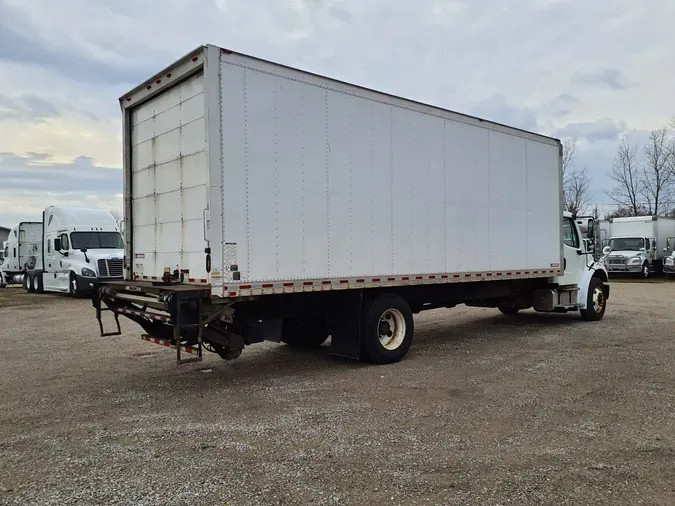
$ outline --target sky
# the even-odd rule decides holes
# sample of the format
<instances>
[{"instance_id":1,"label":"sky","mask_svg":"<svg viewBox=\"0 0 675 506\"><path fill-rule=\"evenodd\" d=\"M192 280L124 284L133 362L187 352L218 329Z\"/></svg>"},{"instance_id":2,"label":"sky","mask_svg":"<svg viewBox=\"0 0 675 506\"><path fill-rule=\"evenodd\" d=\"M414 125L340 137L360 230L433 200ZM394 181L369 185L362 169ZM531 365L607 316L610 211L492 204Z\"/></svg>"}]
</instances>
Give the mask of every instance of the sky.
<instances>
[{"instance_id":1,"label":"sky","mask_svg":"<svg viewBox=\"0 0 675 506\"><path fill-rule=\"evenodd\" d=\"M46 205L97 205L121 213L121 117L117 98L201 44L209 43L382 91L556 137L578 139L577 168L588 167L594 203L610 203L604 192L618 142L626 136L641 143L649 130L664 125L675 112L675 66L670 64L675 56L675 3L671 0L509 0L414 0L181 0L0 0L0 225L12 226L21 220L37 220Z\"/></svg>"}]
</instances>

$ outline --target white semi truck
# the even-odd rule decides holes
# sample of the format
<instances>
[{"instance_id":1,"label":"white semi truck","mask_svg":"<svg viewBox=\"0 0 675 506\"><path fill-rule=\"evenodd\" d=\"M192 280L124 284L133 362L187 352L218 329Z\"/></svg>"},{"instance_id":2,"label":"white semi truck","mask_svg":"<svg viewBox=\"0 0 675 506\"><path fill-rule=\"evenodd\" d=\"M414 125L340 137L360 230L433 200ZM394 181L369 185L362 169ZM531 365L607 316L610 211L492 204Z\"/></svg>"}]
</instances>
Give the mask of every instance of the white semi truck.
<instances>
[{"instance_id":1,"label":"white semi truck","mask_svg":"<svg viewBox=\"0 0 675 506\"><path fill-rule=\"evenodd\" d=\"M659 216L642 216L638 217L631 217L615 218L610 220L610 239L608 245L611 250L605 261L610 273L625 274L636 274L646 277L655 272L660 273L664 266L664 259L669 257L668 250L668 238L675 238L675 218Z\"/></svg>"},{"instance_id":2,"label":"white semi truck","mask_svg":"<svg viewBox=\"0 0 675 506\"><path fill-rule=\"evenodd\" d=\"M26 284L26 273L40 263L42 259L41 245L42 225L40 222L21 222L14 227L10 231L7 239L4 243L4 257L0 267L0 284L22 283Z\"/></svg>"},{"instance_id":3,"label":"white semi truck","mask_svg":"<svg viewBox=\"0 0 675 506\"><path fill-rule=\"evenodd\" d=\"M379 363L392 363L405 356L413 340L413 314L428 309L466 305L497 308L509 316L528 308L546 312L579 312L585 320L601 320L609 295L607 271L584 249L584 237L571 214L562 212L561 145L559 140L359 87L209 45L200 47L122 97L124 153L125 280L97 282L92 300L102 335L118 334L120 313L143 328L143 339L172 348L180 364L186 351L201 359L203 348L227 359L237 358L247 345L268 340L299 347L318 347L330 337L330 350L337 355ZM118 329L104 333L101 315L112 310Z\"/></svg>"},{"instance_id":4,"label":"white semi truck","mask_svg":"<svg viewBox=\"0 0 675 506\"><path fill-rule=\"evenodd\" d=\"M40 260L24 273L24 285L27 291L32 293L55 292L68 293L74 296L91 292L97 280L123 279L124 246L122 237L113 217L106 209L63 206L48 206L43 213L43 220L39 225L39 238Z\"/></svg>"}]
</instances>

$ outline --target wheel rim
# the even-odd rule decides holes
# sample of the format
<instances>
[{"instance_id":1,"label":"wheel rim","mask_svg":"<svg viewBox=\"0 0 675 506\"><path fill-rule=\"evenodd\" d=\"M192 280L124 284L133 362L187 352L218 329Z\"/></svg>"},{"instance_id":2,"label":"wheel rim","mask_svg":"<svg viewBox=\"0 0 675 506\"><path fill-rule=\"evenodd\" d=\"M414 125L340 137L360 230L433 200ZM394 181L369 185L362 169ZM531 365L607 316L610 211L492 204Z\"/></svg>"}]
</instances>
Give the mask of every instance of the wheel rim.
<instances>
[{"instance_id":1,"label":"wheel rim","mask_svg":"<svg viewBox=\"0 0 675 506\"><path fill-rule=\"evenodd\" d=\"M602 312L605 303L604 294L600 287L596 287L593 291L593 308L595 313L599 314Z\"/></svg>"},{"instance_id":2,"label":"wheel rim","mask_svg":"<svg viewBox=\"0 0 675 506\"><path fill-rule=\"evenodd\" d=\"M648 277L649 274L649 270L648 266L644 266L643 269L643 273L644 277Z\"/></svg>"},{"instance_id":3,"label":"wheel rim","mask_svg":"<svg viewBox=\"0 0 675 506\"><path fill-rule=\"evenodd\" d=\"M397 309L389 309L382 314L379 321L378 328L378 332L380 343L387 350L394 350L401 346L404 340L406 332L406 323L403 314Z\"/></svg>"},{"instance_id":4,"label":"wheel rim","mask_svg":"<svg viewBox=\"0 0 675 506\"><path fill-rule=\"evenodd\" d=\"M71 291L73 294L77 293L77 280L73 275L71 278Z\"/></svg>"}]
</instances>

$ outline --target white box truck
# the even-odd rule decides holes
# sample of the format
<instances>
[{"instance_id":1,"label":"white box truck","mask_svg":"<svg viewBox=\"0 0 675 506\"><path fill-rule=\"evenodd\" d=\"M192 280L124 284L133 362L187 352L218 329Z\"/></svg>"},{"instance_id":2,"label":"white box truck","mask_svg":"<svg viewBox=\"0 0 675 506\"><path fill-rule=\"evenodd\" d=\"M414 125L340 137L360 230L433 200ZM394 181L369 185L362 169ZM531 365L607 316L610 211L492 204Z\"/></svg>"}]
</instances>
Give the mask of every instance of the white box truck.
<instances>
[{"instance_id":1,"label":"white box truck","mask_svg":"<svg viewBox=\"0 0 675 506\"><path fill-rule=\"evenodd\" d=\"M124 281L98 283L92 299L102 335L118 334L120 313L141 325L145 339L175 349L178 362L185 351L201 356L202 348L228 359L237 357L245 346L268 339L299 347L319 346L329 338L332 353L382 364L401 360L413 339L413 314L426 309L468 305L498 308L508 315L530 307L540 311L580 311L585 320L601 319L609 296L606 271L584 248L584 238L572 216L562 211L561 141L352 85L209 45L200 47L122 97L126 263ZM103 310L113 311L118 330L104 333L101 316Z\"/></svg>"},{"instance_id":2,"label":"white box truck","mask_svg":"<svg viewBox=\"0 0 675 506\"><path fill-rule=\"evenodd\" d=\"M10 231L7 239L4 243L4 258L0 267L0 284L22 283L26 284L26 273L40 263L42 259L41 252L41 242L42 224L39 222L21 222L14 227Z\"/></svg>"},{"instance_id":3,"label":"white box truck","mask_svg":"<svg viewBox=\"0 0 675 506\"><path fill-rule=\"evenodd\" d=\"M24 277L24 285L27 291L33 293L54 292L67 293L75 296L92 292L96 280L123 280L124 242L112 214L105 209L68 206L48 206L43 213L43 219L39 226L39 235L40 261L27 270Z\"/></svg>"},{"instance_id":4,"label":"white box truck","mask_svg":"<svg viewBox=\"0 0 675 506\"><path fill-rule=\"evenodd\" d=\"M641 216L639 217L631 217L615 218L610 220L610 229L611 237L608 244L611 251L606 260L606 264L610 273L625 274L636 274L646 277L655 272L659 273L663 270L664 258L668 258L668 238L675 238L675 218L659 216Z\"/></svg>"}]
</instances>

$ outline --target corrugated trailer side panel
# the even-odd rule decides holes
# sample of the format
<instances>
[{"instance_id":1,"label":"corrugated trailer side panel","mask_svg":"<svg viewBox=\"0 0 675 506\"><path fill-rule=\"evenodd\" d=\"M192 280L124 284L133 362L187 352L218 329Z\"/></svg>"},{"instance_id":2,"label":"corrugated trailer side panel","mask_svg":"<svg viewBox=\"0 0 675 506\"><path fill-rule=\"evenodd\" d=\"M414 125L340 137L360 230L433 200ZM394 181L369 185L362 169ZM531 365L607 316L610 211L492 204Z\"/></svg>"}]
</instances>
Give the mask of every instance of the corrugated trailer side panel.
<instances>
[{"instance_id":1,"label":"corrugated trailer side panel","mask_svg":"<svg viewBox=\"0 0 675 506\"><path fill-rule=\"evenodd\" d=\"M461 116L236 54L221 53L221 99L224 283L440 273L487 273L493 271L540 271L559 266L561 257L559 144L554 140Z\"/></svg>"}]
</instances>

